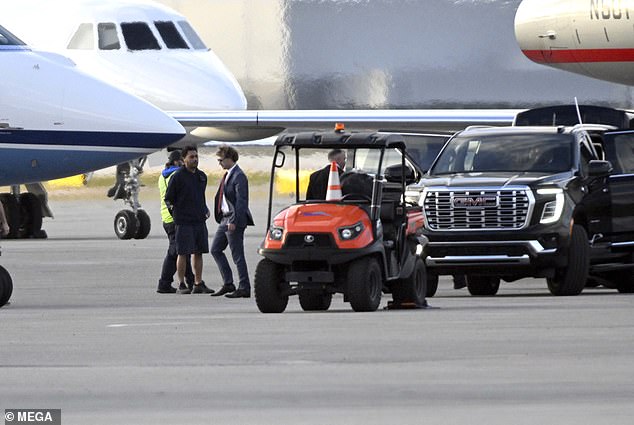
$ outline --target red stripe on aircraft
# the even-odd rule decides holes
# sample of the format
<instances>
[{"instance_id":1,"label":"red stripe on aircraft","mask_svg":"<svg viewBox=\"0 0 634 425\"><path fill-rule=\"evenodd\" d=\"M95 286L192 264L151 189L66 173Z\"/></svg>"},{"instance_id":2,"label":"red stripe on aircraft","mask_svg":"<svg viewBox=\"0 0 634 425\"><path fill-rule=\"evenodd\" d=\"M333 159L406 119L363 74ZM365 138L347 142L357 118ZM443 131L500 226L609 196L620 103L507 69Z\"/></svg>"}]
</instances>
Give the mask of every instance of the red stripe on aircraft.
<instances>
[{"instance_id":1,"label":"red stripe on aircraft","mask_svg":"<svg viewBox=\"0 0 634 425\"><path fill-rule=\"evenodd\" d=\"M634 49L628 48L621 49L577 49L555 50L523 50L524 55L533 61L540 63L579 63L602 62L634 62Z\"/></svg>"}]
</instances>

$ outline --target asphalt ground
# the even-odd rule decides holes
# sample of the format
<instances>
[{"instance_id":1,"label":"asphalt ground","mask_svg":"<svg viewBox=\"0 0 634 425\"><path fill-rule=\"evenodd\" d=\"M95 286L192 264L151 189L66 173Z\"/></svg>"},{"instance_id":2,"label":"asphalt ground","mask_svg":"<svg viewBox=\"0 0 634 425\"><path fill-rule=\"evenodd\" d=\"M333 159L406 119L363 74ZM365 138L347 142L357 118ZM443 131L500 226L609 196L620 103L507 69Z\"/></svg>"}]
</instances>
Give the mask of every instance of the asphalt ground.
<instances>
[{"instance_id":1,"label":"asphalt ground","mask_svg":"<svg viewBox=\"0 0 634 425\"><path fill-rule=\"evenodd\" d=\"M119 241L114 235L111 222L121 204L101 199L59 199L51 203L57 219L45 221L48 240L3 240L0 263L10 271L16 287L10 304L0 309L0 409L62 409L62 424L576 424L631 424L634 420L634 296L603 289L590 289L576 297L550 297L544 281L529 279L503 284L497 297L470 297L466 289L453 290L449 279L441 278L438 294L429 300L432 309L355 313L337 295L329 312L304 313L294 297L283 315L260 314L253 298L233 300L203 295L159 295L155 289L166 245L156 202L143 202L154 223L148 240ZM258 226L247 231L246 242L251 277L258 259L256 249L264 235L264 202L256 201L253 206ZM218 288L221 282L210 254L205 256L204 278L210 288ZM210 234L215 230L215 223L209 223Z\"/></svg>"}]
</instances>

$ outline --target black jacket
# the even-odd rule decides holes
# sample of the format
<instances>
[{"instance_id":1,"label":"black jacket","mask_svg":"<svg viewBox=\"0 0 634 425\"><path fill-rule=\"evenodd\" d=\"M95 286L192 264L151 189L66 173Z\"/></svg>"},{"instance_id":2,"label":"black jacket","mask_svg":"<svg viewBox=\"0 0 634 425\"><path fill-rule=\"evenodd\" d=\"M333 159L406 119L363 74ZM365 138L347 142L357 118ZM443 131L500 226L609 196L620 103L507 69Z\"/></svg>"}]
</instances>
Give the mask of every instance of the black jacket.
<instances>
[{"instance_id":1,"label":"black jacket","mask_svg":"<svg viewBox=\"0 0 634 425\"><path fill-rule=\"evenodd\" d=\"M207 181L207 177L205 173L197 169L194 173L189 172L185 167L182 167L173 174L169 182L165 196L166 205L171 209L172 215L176 224L194 224L204 222L209 215L209 211L206 205L205 192Z\"/></svg>"}]
</instances>

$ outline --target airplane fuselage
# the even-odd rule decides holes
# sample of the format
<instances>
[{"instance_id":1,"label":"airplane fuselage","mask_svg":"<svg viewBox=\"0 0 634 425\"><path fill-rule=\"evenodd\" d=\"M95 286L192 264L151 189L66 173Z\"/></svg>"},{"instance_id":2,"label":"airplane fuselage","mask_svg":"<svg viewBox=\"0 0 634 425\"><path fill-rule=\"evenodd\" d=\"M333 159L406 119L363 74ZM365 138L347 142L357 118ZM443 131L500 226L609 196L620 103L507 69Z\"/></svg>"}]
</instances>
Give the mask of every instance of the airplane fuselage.
<instances>
[{"instance_id":1,"label":"airplane fuselage","mask_svg":"<svg viewBox=\"0 0 634 425\"><path fill-rule=\"evenodd\" d=\"M603 80L628 85L634 85L634 0L524 0L518 8L515 19L515 31L517 41L524 55L534 62Z\"/></svg>"}]
</instances>

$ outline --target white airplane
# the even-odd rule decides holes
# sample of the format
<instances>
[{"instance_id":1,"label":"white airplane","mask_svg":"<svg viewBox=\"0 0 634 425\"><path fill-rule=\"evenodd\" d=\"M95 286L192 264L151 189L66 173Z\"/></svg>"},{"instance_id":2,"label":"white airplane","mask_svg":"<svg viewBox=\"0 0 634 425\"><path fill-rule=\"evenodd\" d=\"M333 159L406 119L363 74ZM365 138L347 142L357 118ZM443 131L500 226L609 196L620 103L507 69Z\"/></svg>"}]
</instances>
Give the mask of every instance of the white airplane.
<instances>
[{"instance_id":1,"label":"white airplane","mask_svg":"<svg viewBox=\"0 0 634 425\"><path fill-rule=\"evenodd\" d=\"M34 51L0 25L0 67L2 74L0 89L0 186L26 184L87 172L136 158L166 147L183 137L185 132L180 124L151 104L79 71L71 61L60 55ZM30 193L1 195L1 197L12 232L32 233L39 231L38 222L41 227L41 203L38 197ZM12 285L10 275L0 265L0 307L11 297ZM19 215L20 209L23 213L23 221Z\"/></svg>"},{"instance_id":2,"label":"white airplane","mask_svg":"<svg viewBox=\"0 0 634 425\"><path fill-rule=\"evenodd\" d=\"M602 80L634 86L634 0L523 0L519 6L515 18L515 31L517 42L526 57L537 63Z\"/></svg>"}]
</instances>

